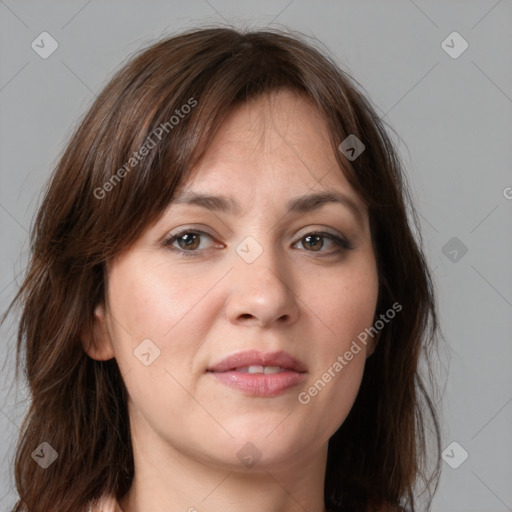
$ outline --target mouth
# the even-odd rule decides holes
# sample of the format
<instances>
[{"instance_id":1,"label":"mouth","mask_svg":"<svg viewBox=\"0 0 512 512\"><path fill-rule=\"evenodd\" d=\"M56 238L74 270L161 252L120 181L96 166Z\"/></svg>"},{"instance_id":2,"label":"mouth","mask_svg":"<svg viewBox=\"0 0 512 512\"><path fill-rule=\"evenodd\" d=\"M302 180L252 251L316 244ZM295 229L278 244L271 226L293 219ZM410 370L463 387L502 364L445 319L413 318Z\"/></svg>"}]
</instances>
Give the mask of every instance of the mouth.
<instances>
[{"instance_id":1,"label":"mouth","mask_svg":"<svg viewBox=\"0 0 512 512\"><path fill-rule=\"evenodd\" d=\"M261 374L273 374L285 372L290 370L289 368L285 368L278 366L267 366L253 365L251 366L234 368L229 371L235 371L240 373Z\"/></svg>"},{"instance_id":2,"label":"mouth","mask_svg":"<svg viewBox=\"0 0 512 512\"><path fill-rule=\"evenodd\" d=\"M207 370L218 382L252 396L270 397L279 395L288 389L298 385L306 379L307 373L305 365L297 359L283 351L264 354L255 350L238 353L228 357L209 368Z\"/></svg>"},{"instance_id":3,"label":"mouth","mask_svg":"<svg viewBox=\"0 0 512 512\"><path fill-rule=\"evenodd\" d=\"M231 355L210 367L206 370L213 372L240 371L246 373L277 373L281 370L302 373L306 371L305 365L298 359L283 351L268 353L263 353L256 350L248 350Z\"/></svg>"}]
</instances>

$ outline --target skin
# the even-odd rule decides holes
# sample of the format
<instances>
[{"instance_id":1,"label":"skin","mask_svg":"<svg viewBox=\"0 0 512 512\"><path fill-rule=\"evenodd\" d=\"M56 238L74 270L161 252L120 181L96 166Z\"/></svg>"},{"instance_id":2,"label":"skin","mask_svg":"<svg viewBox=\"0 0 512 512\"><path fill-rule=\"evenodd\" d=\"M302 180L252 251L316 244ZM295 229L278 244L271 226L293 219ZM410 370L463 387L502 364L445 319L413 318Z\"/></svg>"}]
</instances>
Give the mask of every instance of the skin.
<instances>
[{"instance_id":1,"label":"skin","mask_svg":"<svg viewBox=\"0 0 512 512\"><path fill-rule=\"evenodd\" d=\"M100 360L116 358L129 394L128 405L135 462L135 478L129 491L119 502L125 512L170 512L177 511L240 512L324 512L323 492L328 441L349 413L359 389L367 357L374 351L376 339L360 345L362 350L307 404L299 403L298 394L312 386L350 346L360 332L373 324L378 292L378 276L367 211L339 168L322 117L309 102L289 91L280 91L233 109L184 190L230 196L240 204L241 212L237 216L192 205L171 203L159 220L147 228L140 238L108 266L107 302L96 307L93 337L84 336L84 348L91 357ZM284 350L304 362L308 370L305 382L274 397L256 397L221 384L205 369L227 356L244 349ZM286 201L304 194L334 190L351 197L362 211L361 224L346 206L332 202L308 213L286 214ZM174 241L175 251L161 242L181 226L208 232L192 243L197 256L180 257L177 249L188 250L182 238ZM151 339L161 352L148 367L134 357L134 349L145 339ZM348 238L354 248L340 249L326 237L308 244L303 237L323 229ZM234 250L248 236L252 236L264 251L249 264ZM251 468L241 463L236 453L250 440L262 456Z\"/></svg>"}]
</instances>

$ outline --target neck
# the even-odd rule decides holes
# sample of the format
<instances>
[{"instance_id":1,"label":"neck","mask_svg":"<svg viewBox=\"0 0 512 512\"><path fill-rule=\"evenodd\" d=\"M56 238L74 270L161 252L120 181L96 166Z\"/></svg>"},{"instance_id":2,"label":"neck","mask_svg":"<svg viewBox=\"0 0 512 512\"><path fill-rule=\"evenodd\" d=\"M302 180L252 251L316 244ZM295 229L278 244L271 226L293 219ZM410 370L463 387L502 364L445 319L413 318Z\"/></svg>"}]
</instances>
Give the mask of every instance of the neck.
<instances>
[{"instance_id":1,"label":"neck","mask_svg":"<svg viewBox=\"0 0 512 512\"><path fill-rule=\"evenodd\" d=\"M226 464L218 460L200 460L197 456L164 441L146 425L146 431L139 425L135 429L132 423L132 443L134 452L135 474L130 491L118 501L124 512L140 512L150 510L154 512L199 512L203 510L210 512L259 512L263 510L270 512L325 512L324 499L324 486L327 446L310 452L305 448L285 461L278 461L262 465L258 463L249 468Z\"/></svg>"}]
</instances>

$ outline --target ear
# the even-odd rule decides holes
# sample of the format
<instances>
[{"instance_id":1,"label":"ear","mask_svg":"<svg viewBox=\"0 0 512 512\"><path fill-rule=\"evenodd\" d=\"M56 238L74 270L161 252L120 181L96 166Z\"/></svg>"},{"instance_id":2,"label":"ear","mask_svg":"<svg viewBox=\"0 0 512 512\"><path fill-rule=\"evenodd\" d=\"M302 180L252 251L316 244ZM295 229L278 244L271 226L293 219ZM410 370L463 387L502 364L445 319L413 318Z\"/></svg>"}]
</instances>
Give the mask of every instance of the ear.
<instances>
[{"instance_id":1,"label":"ear","mask_svg":"<svg viewBox=\"0 0 512 512\"><path fill-rule=\"evenodd\" d=\"M101 303L95 307L93 317L83 329L81 335L81 340L84 351L93 359L102 361L111 359L115 357L114 350L107 324L104 305Z\"/></svg>"},{"instance_id":2,"label":"ear","mask_svg":"<svg viewBox=\"0 0 512 512\"><path fill-rule=\"evenodd\" d=\"M366 348L366 358L369 358L374 352L381 335L381 331L374 337L372 337L371 341L367 343Z\"/></svg>"}]
</instances>

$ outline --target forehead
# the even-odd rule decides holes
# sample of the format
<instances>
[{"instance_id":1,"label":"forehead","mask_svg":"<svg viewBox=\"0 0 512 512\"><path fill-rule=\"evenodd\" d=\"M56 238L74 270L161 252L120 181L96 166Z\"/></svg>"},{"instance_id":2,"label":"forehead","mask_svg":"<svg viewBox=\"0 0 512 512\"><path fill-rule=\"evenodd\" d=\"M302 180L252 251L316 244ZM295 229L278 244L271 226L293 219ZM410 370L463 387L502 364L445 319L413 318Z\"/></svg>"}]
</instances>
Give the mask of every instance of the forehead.
<instances>
[{"instance_id":1,"label":"forehead","mask_svg":"<svg viewBox=\"0 0 512 512\"><path fill-rule=\"evenodd\" d=\"M292 93L285 92L265 97L240 106L232 112L220 128L204 156L193 170L191 176L178 191L169 205L174 212L187 206L198 206L211 211L237 217L275 211L280 217L285 214L306 215L327 205L333 208L342 208L352 215L362 230L366 230L367 214L365 205L347 181L335 156L326 125L317 109L308 101Z\"/></svg>"},{"instance_id":2,"label":"forehead","mask_svg":"<svg viewBox=\"0 0 512 512\"><path fill-rule=\"evenodd\" d=\"M317 157L322 156L334 163L327 127L320 113L311 103L308 99L296 93L286 90L264 95L250 101L242 103L233 109L220 127L218 133L212 141L207 156L211 159L228 156L246 158L253 150L255 155L280 153L284 156L291 152L299 146L303 148L302 154L316 153Z\"/></svg>"},{"instance_id":3,"label":"forehead","mask_svg":"<svg viewBox=\"0 0 512 512\"><path fill-rule=\"evenodd\" d=\"M311 191L317 192L329 190L350 195L358 202L357 195L348 182L335 156L327 126L318 109L306 98L296 93L285 90L266 95L237 106L227 117L210 144L206 153L193 170L185 188L192 188L199 193L238 191L252 196L267 191L271 194L299 195Z\"/></svg>"}]
</instances>

